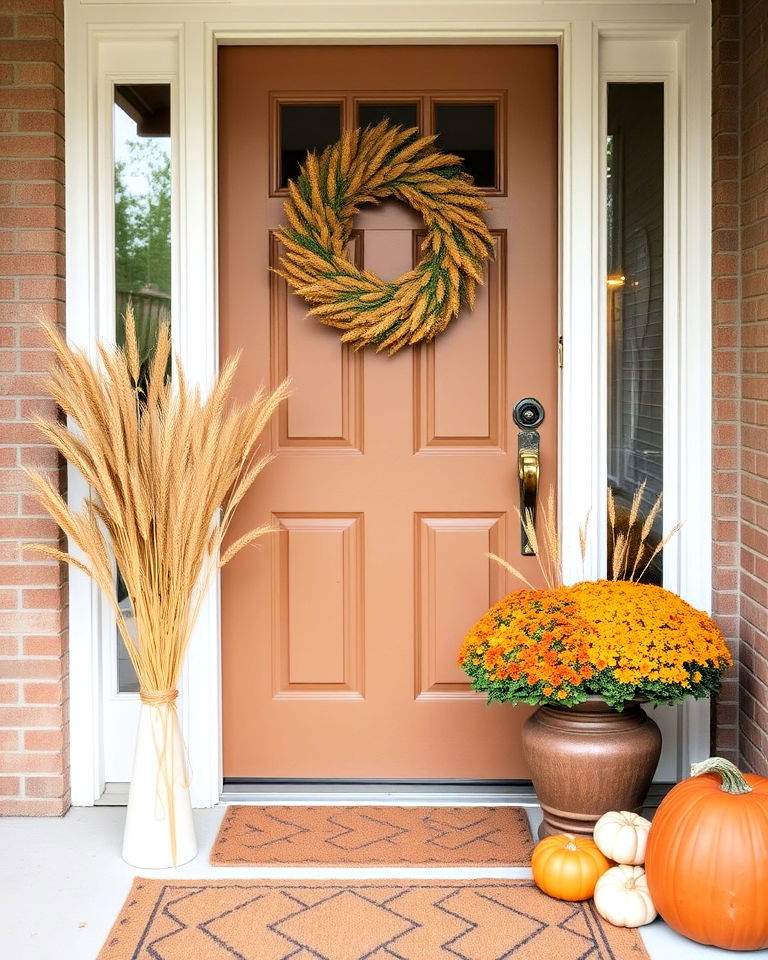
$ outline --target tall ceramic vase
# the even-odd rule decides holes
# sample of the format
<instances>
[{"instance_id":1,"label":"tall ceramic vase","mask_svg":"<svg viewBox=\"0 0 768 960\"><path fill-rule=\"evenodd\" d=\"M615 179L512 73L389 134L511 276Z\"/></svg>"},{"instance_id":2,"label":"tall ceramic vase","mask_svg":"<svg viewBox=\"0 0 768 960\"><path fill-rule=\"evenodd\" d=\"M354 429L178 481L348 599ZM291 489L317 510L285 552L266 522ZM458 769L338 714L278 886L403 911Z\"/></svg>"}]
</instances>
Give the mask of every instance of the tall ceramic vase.
<instances>
[{"instance_id":1,"label":"tall ceramic vase","mask_svg":"<svg viewBox=\"0 0 768 960\"><path fill-rule=\"evenodd\" d=\"M621 712L611 708L600 696L590 696L586 701L572 707L549 705L539 707L523 726L522 735L523 756L531 771L533 783L543 814L539 837L565 832L591 836L596 820L610 810L625 810L640 813L660 756L661 736L658 726L643 710L638 699L627 704Z\"/></svg>"},{"instance_id":2,"label":"tall ceramic vase","mask_svg":"<svg viewBox=\"0 0 768 960\"><path fill-rule=\"evenodd\" d=\"M141 702L132 780L130 786L122 855L126 862L138 868L165 868L177 866L194 858L198 852L193 821L185 750L175 703L153 703Z\"/></svg>"}]
</instances>

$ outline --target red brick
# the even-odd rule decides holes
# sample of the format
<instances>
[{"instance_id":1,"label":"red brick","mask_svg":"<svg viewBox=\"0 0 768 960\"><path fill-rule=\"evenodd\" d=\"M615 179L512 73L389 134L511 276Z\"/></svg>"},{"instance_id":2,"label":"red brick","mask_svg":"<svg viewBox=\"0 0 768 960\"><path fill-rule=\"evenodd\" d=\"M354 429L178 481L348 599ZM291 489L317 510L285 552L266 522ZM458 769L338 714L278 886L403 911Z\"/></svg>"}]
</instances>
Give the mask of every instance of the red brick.
<instances>
[{"instance_id":1,"label":"red brick","mask_svg":"<svg viewBox=\"0 0 768 960\"><path fill-rule=\"evenodd\" d=\"M8 159L0 155L0 180L11 180L25 182L40 180L46 181L51 180L63 181L63 165L60 160L50 158Z\"/></svg>"},{"instance_id":2,"label":"red brick","mask_svg":"<svg viewBox=\"0 0 768 960\"><path fill-rule=\"evenodd\" d=\"M59 704L66 698L64 692L63 683L61 681L53 683L46 682L30 683L23 683L23 699L25 703L33 703L53 705Z\"/></svg>"},{"instance_id":3,"label":"red brick","mask_svg":"<svg viewBox=\"0 0 768 960\"><path fill-rule=\"evenodd\" d=\"M44 134L5 134L0 137L0 155L9 158L52 158L63 159L64 154L63 147L63 138L55 134L46 133Z\"/></svg>"},{"instance_id":4,"label":"red brick","mask_svg":"<svg viewBox=\"0 0 768 960\"><path fill-rule=\"evenodd\" d=\"M9 519L4 522L0 534L4 539L15 538L33 540L54 540L58 539L59 530L57 524L51 518L41 519L24 517L17 519ZM9 472L11 471L0 471L0 474Z\"/></svg>"},{"instance_id":5,"label":"red brick","mask_svg":"<svg viewBox=\"0 0 768 960\"><path fill-rule=\"evenodd\" d=\"M20 731L14 730L0 730L0 751L14 751L20 749L21 745L21 735ZM24 749L31 749L28 746Z\"/></svg>"},{"instance_id":6,"label":"red brick","mask_svg":"<svg viewBox=\"0 0 768 960\"><path fill-rule=\"evenodd\" d=\"M51 85L63 90L63 73L61 68L58 64L50 63L17 63L15 69L15 80L18 85Z\"/></svg>"},{"instance_id":7,"label":"red brick","mask_svg":"<svg viewBox=\"0 0 768 960\"><path fill-rule=\"evenodd\" d=\"M17 188L16 198L18 203L30 204L63 205L64 199L64 189L61 183L51 182L53 183L41 183L19 184Z\"/></svg>"},{"instance_id":8,"label":"red brick","mask_svg":"<svg viewBox=\"0 0 768 960\"><path fill-rule=\"evenodd\" d=\"M25 792L27 797L54 798L62 797L66 791L67 785L65 778L62 776L36 776L25 778Z\"/></svg>"},{"instance_id":9,"label":"red brick","mask_svg":"<svg viewBox=\"0 0 768 960\"><path fill-rule=\"evenodd\" d=\"M65 133L64 116L56 111L32 111L30 112L20 112L16 114L16 127L19 132L54 132L61 136Z\"/></svg>"},{"instance_id":10,"label":"red brick","mask_svg":"<svg viewBox=\"0 0 768 960\"><path fill-rule=\"evenodd\" d=\"M63 758L61 753L34 753L18 752L20 753L0 754L0 771L7 773L30 774L61 774L63 770Z\"/></svg>"},{"instance_id":11,"label":"red brick","mask_svg":"<svg viewBox=\"0 0 768 960\"><path fill-rule=\"evenodd\" d=\"M61 677L63 670L63 661L58 659L20 659L4 658L0 660L0 678L15 678L27 680L32 678L51 679L57 679Z\"/></svg>"},{"instance_id":12,"label":"red brick","mask_svg":"<svg viewBox=\"0 0 768 960\"><path fill-rule=\"evenodd\" d=\"M63 233L59 230L35 229L37 230L23 230L13 235L18 237L19 249L23 251L35 252L40 251L53 251L59 253L64 251L64 240Z\"/></svg>"},{"instance_id":13,"label":"red brick","mask_svg":"<svg viewBox=\"0 0 768 960\"><path fill-rule=\"evenodd\" d=\"M0 796L6 797L19 795L20 791L20 779L17 777L0 776ZM1 764L0 769L2 769Z\"/></svg>"},{"instance_id":14,"label":"red brick","mask_svg":"<svg viewBox=\"0 0 768 960\"><path fill-rule=\"evenodd\" d=\"M19 37L34 38L61 38L61 24L53 16L20 16L16 18L16 34Z\"/></svg>"},{"instance_id":15,"label":"red brick","mask_svg":"<svg viewBox=\"0 0 768 960\"><path fill-rule=\"evenodd\" d=\"M69 805L66 793L63 797L51 800L35 799L14 799L0 800L0 816L18 817L29 816L62 816L67 810Z\"/></svg>"},{"instance_id":16,"label":"red brick","mask_svg":"<svg viewBox=\"0 0 768 960\"><path fill-rule=\"evenodd\" d=\"M9 227L50 228L62 225L62 212L59 208L41 207L6 207L0 208L0 226ZM2 137L0 137L0 153L3 148Z\"/></svg>"},{"instance_id":17,"label":"red brick","mask_svg":"<svg viewBox=\"0 0 768 960\"><path fill-rule=\"evenodd\" d=\"M57 610L62 606L62 598L60 589L50 588L52 589L26 589L22 591L23 605L24 609L34 609Z\"/></svg>"},{"instance_id":18,"label":"red brick","mask_svg":"<svg viewBox=\"0 0 768 960\"><path fill-rule=\"evenodd\" d=\"M0 727L51 728L59 728L62 724L63 716L61 707L55 707L31 705L13 707L9 706L0 706Z\"/></svg>"},{"instance_id":19,"label":"red brick","mask_svg":"<svg viewBox=\"0 0 768 960\"><path fill-rule=\"evenodd\" d=\"M7 704L16 704L20 702L20 685L17 683L0 683L0 703ZM0 765L0 769L2 769L2 765Z\"/></svg>"},{"instance_id":20,"label":"red brick","mask_svg":"<svg viewBox=\"0 0 768 960\"><path fill-rule=\"evenodd\" d=\"M66 652L67 646L66 636L62 634L55 635L25 636L23 640L23 654L30 656L49 656L60 657Z\"/></svg>"},{"instance_id":21,"label":"red brick","mask_svg":"<svg viewBox=\"0 0 768 960\"><path fill-rule=\"evenodd\" d=\"M25 751L61 751L64 747L64 730L29 730L24 732L23 739L23 746Z\"/></svg>"},{"instance_id":22,"label":"red brick","mask_svg":"<svg viewBox=\"0 0 768 960\"><path fill-rule=\"evenodd\" d=\"M25 350L20 352L21 368L23 372L45 373L52 367L52 354L48 351L41 351Z\"/></svg>"},{"instance_id":23,"label":"red brick","mask_svg":"<svg viewBox=\"0 0 768 960\"><path fill-rule=\"evenodd\" d=\"M64 299L65 288L63 279L54 277L31 279L23 278L18 281L20 298L29 300ZM52 208L44 208L49 210Z\"/></svg>"}]
</instances>

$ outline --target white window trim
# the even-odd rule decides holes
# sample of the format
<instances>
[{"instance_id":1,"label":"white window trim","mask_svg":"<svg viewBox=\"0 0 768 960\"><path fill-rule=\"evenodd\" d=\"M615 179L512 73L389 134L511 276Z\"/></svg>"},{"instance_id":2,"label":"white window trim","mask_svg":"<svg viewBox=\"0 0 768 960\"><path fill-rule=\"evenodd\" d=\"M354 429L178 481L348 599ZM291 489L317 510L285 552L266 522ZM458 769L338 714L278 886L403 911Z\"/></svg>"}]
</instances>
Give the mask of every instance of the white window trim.
<instances>
[{"instance_id":1,"label":"white window trim","mask_svg":"<svg viewBox=\"0 0 768 960\"><path fill-rule=\"evenodd\" d=\"M679 166L671 172L678 211L674 236L667 237L681 256L664 281L679 288L665 343L665 375L678 388L665 390L667 432L665 455L665 498L668 517L686 505L686 526L666 557L667 583L699 608L710 608L711 576L710 148L709 93L711 80L709 11L706 3L553 3L420 2L382 6L360 0L354 9L332 2L265 6L258 2L164 3L68 1L66 46L67 186L67 337L93 351L96 338L114 335L98 323L111 325L111 257L98 256L112 212L94 185L112 175L98 127L100 92L114 63L103 63L109 44L170 44L174 60L131 75L131 79L170 79L175 84L173 179L177 202L173 338L191 376L206 388L218 366L215 158L216 50L221 43L558 43L561 57L561 330L564 341L560 404L560 513L565 542L565 574L568 579L597 576L605 561L606 394L604 243L603 133L599 107L612 43L666 43L674 49L680 111L668 120L679 134ZM101 735L101 636L109 629L96 588L77 570L70 571L71 774L73 804L91 805L104 787ZM193 803L212 806L221 796L221 700L219 582L210 589L193 637L181 690L182 720L193 767ZM708 755L708 703L682 706L674 735L675 776L684 776L690 762ZM575 532L591 504L595 518L583 573ZM76 504L85 492L79 477L70 473L70 500Z\"/></svg>"}]
</instances>

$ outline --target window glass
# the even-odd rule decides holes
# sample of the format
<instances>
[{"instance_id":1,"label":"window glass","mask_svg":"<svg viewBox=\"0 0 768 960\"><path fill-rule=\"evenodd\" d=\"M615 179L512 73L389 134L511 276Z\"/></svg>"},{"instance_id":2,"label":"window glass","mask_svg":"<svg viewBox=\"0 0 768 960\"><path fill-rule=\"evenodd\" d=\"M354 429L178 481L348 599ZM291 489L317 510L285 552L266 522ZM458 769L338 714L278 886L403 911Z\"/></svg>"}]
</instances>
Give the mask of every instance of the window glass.
<instances>
[{"instance_id":1,"label":"window glass","mask_svg":"<svg viewBox=\"0 0 768 960\"><path fill-rule=\"evenodd\" d=\"M418 111L417 103L359 103L358 108L358 127L374 126L387 118L392 124L407 128L419 126Z\"/></svg>"},{"instance_id":2,"label":"window glass","mask_svg":"<svg viewBox=\"0 0 768 960\"><path fill-rule=\"evenodd\" d=\"M121 84L115 86L113 111L116 341L123 346L125 339L125 315L130 303L134 313L140 357L144 369L151 359L160 322L171 322L171 204L170 84ZM138 691L138 681L119 633L117 639L117 688L120 693ZM116 587L120 608L130 617L130 602L118 570Z\"/></svg>"},{"instance_id":3,"label":"window glass","mask_svg":"<svg viewBox=\"0 0 768 960\"><path fill-rule=\"evenodd\" d=\"M321 152L324 148L336 142L341 136L341 103L294 104L282 103L279 108L280 168L278 181L281 188L287 187L288 181L297 179L300 167L309 151Z\"/></svg>"},{"instance_id":4,"label":"window glass","mask_svg":"<svg viewBox=\"0 0 768 960\"><path fill-rule=\"evenodd\" d=\"M664 88L662 83L609 83L607 103L607 226L608 412L608 480L614 494L617 533L629 534L628 571L644 569L662 534L662 514L660 510L644 546L640 546L643 520L662 491L663 459L664 207ZM633 496L645 482L639 518L629 531L629 519ZM643 580L661 583L662 561L660 553L649 565ZM609 535L609 574L613 560L614 537Z\"/></svg>"},{"instance_id":5,"label":"window glass","mask_svg":"<svg viewBox=\"0 0 768 960\"><path fill-rule=\"evenodd\" d=\"M464 170L473 177L477 186L487 188L497 188L496 140L497 112L495 103L435 103L434 108L434 129L439 136L436 144L446 152L462 157Z\"/></svg>"}]
</instances>

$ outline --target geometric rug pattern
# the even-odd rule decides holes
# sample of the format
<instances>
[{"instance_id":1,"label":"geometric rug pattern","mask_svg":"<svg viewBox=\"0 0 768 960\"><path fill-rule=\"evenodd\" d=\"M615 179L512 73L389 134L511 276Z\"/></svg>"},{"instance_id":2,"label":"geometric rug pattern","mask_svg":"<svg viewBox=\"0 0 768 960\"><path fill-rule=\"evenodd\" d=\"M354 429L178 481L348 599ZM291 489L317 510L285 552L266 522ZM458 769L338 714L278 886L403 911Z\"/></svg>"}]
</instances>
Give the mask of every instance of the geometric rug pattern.
<instances>
[{"instance_id":1,"label":"geometric rug pattern","mask_svg":"<svg viewBox=\"0 0 768 960\"><path fill-rule=\"evenodd\" d=\"M321 866L395 866L412 865L435 866L528 866L534 844L525 812L522 808L506 806L417 807L356 805L352 806L231 806L227 810L211 852L210 863L220 866L271 865Z\"/></svg>"},{"instance_id":2,"label":"geometric rug pattern","mask_svg":"<svg viewBox=\"0 0 768 960\"><path fill-rule=\"evenodd\" d=\"M97 960L509 960L647 960L648 956L637 932L604 924L595 912L591 902L568 903L548 898L528 880L353 880L345 881L195 880L137 879Z\"/></svg>"}]
</instances>

